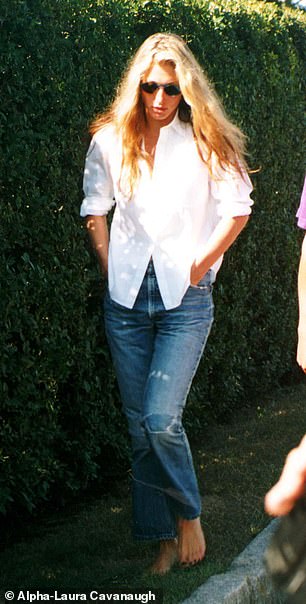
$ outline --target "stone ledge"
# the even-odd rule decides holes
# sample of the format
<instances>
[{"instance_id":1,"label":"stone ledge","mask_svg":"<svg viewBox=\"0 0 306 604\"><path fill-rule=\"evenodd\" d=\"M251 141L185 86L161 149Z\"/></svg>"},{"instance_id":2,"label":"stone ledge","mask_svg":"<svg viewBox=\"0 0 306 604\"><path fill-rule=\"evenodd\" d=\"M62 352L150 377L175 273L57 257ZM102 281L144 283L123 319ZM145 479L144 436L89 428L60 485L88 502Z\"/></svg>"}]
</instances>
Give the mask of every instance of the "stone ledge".
<instances>
[{"instance_id":1,"label":"stone ledge","mask_svg":"<svg viewBox=\"0 0 306 604\"><path fill-rule=\"evenodd\" d=\"M278 520L273 520L245 549L233 562L226 573L221 574L210 577L206 582L191 594L191 596L184 600L182 604L281 604L283 600L280 595L276 594L263 566L263 553L270 538L276 527Z\"/></svg>"}]
</instances>

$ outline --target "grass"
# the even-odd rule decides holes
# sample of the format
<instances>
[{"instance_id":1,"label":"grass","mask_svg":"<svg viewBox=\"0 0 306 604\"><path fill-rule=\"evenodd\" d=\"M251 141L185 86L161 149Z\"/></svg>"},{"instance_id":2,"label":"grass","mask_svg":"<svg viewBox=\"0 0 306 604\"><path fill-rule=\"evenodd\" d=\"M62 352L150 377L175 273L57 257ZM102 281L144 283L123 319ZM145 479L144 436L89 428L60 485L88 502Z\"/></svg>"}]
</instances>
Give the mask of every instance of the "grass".
<instances>
[{"instance_id":1,"label":"grass","mask_svg":"<svg viewBox=\"0 0 306 604\"><path fill-rule=\"evenodd\" d=\"M182 570L177 567L168 576L153 579L145 572L152 559L152 544L138 545L131 541L129 529L131 510L128 478L116 486L113 494L94 500L71 505L64 511L46 515L28 526L20 537L0 551L0 594L9 589L54 589L75 592L83 592L95 589L163 589L165 604L178 604L211 575L225 570L234 558L269 522L263 510L263 496L277 478L287 452L297 443L306 430L306 386L304 382L272 393L254 407L242 411L225 425L214 425L206 428L192 447L203 500L203 521L208 547L205 562L194 569Z\"/></svg>"}]
</instances>

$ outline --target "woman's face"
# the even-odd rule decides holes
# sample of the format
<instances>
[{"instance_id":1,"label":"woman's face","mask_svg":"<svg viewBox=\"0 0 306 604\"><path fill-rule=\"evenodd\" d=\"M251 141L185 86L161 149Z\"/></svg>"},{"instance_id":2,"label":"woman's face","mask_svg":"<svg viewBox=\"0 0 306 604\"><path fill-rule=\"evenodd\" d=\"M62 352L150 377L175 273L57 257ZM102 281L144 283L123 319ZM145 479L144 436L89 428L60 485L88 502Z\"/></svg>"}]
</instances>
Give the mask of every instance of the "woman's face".
<instances>
[{"instance_id":1,"label":"woman's face","mask_svg":"<svg viewBox=\"0 0 306 604\"><path fill-rule=\"evenodd\" d=\"M166 93L164 87L158 88L151 94L142 90L141 93L149 125L159 124L161 126L165 126L171 122L176 112L182 96L181 94L171 96ZM143 82L155 83L159 85L174 84L178 86L178 81L174 67L169 64L166 63L162 64L154 64L146 74L142 81Z\"/></svg>"}]
</instances>

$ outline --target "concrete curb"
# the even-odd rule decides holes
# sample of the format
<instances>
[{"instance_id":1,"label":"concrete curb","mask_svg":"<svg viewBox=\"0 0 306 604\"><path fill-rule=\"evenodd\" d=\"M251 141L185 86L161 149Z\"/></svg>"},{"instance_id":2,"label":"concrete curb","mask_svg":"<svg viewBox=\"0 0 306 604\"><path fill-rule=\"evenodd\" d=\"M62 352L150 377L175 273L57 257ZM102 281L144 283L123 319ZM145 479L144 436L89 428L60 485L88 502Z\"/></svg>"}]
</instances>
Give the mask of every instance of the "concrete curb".
<instances>
[{"instance_id":1,"label":"concrete curb","mask_svg":"<svg viewBox=\"0 0 306 604\"><path fill-rule=\"evenodd\" d=\"M263 554L267 544L272 534L275 530L278 520L273 520L245 549L233 562L227 572L222 574L216 575L211 577L188 598L184 600L182 604L281 604L283 600L280 595L276 594L266 573L263 563Z\"/></svg>"}]
</instances>

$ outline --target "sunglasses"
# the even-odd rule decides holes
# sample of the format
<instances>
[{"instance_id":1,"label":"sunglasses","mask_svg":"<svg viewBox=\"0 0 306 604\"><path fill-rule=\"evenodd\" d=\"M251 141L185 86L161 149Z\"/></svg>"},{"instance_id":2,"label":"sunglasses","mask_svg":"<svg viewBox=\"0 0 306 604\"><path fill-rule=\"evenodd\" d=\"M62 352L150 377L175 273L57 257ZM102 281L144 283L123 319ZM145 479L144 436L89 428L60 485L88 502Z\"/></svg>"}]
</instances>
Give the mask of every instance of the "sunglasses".
<instances>
[{"instance_id":1,"label":"sunglasses","mask_svg":"<svg viewBox=\"0 0 306 604\"><path fill-rule=\"evenodd\" d=\"M154 92L160 88L163 88L165 92L168 96L176 96L180 94L181 94L181 92L179 86L174 84L168 83L170 84L158 84L155 82L142 82L140 85L141 89L145 92L149 94L153 94Z\"/></svg>"}]
</instances>

